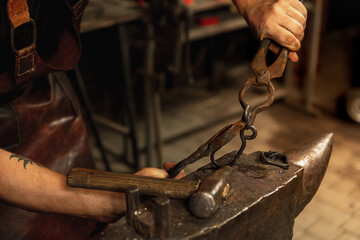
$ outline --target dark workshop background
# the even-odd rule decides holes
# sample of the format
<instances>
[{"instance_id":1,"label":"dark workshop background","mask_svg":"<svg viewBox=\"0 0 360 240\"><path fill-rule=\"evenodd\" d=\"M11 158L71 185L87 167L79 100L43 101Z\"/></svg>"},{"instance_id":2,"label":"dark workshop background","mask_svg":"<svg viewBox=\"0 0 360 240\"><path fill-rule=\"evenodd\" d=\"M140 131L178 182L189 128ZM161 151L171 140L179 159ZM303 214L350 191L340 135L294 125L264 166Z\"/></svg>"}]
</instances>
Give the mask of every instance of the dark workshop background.
<instances>
[{"instance_id":1,"label":"dark workshop background","mask_svg":"<svg viewBox=\"0 0 360 240\"><path fill-rule=\"evenodd\" d=\"M174 0L163 1L159 0L146 1L124 0L92 0L83 16L82 31L82 58L76 72L80 85L79 95L84 96L83 105L94 155L98 168L122 172L133 172L140 167L149 166L161 167L164 161L177 162L186 157L222 127L239 119L243 113L237 98L238 89L252 75L249 65L259 45L259 41L253 37L245 22L229 1L209 0L180 1ZM299 63L289 63L283 78L274 81L277 92L273 106L257 116L258 137L249 143L245 152L272 149L282 151L324 132L335 132L333 153L327 173L316 197L296 220L294 239L360 239L360 77L358 73L360 66L360 2L347 0L305 0L309 15ZM246 96L251 106L260 103L266 98L266 90L255 88ZM240 142L237 138L221 150L220 155L239 148ZM208 158L185 169L190 172L207 163ZM275 58L270 56L269 61Z\"/></svg>"}]
</instances>

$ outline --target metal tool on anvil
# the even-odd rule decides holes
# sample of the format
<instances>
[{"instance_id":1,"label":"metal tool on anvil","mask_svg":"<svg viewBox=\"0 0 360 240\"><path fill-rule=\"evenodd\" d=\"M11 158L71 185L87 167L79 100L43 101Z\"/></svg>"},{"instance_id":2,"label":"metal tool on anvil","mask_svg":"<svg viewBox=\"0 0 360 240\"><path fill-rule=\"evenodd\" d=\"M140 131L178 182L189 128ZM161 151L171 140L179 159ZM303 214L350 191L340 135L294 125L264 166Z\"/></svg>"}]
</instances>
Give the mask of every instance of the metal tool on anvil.
<instances>
[{"instance_id":1,"label":"metal tool on anvil","mask_svg":"<svg viewBox=\"0 0 360 240\"><path fill-rule=\"evenodd\" d=\"M138 194L150 196L162 196L177 199L190 199L189 207L195 216L204 218L212 215L220 206L227 195L229 188L229 184L228 180L234 170L231 166L224 166L208 176L200 180L178 179L163 179L126 174L93 170L87 169L75 168L70 171L67 176L67 184L72 187L93 189L123 192L127 192L131 189L137 189Z\"/></svg>"},{"instance_id":2,"label":"metal tool on anvil","mask_svg":"<svg viewBox=\"0 0 360 240\"><path fill-rule=\"evenodd\" d=\"M179 174L187 165L195 162L202 158L210 155L211 162L218 167L223 166L215 160L215 153L223 146L233 139L238 133L243 143L234 158L224 165L231 165L240 157L246 146L246 140L254 139L257 135L257 131L254 125L254 122L257 114L267 108L273 103L274 99L275 89L270 79L278 78L282 76L287 62L289 51L287 48L282 48L276 60L269 66L267 66L266 61L267 53L272 42L270 39L263 39L257 52L251 63L251 67L255 75L247 80L239 91L239 101L244 111L243 114L242 119L232 124L226 126L219 131L206 142L200 146L197 150L188 157L181 161L175 166L168 171L170 179ZM263 86L267 88L268 92L268 98L264 103L257 106L251 110L249 104L246 103L245 98L246 92L253 86ZM249 135L244 134L246 130L250 130L253 134ZM268 161L268 159L264 157L264 161ZM272 162L276 164L273 160Z\"/></svg>"},{"instance_id":3,"label":"metal tool on anvil","mask_svg":"<svg viewBox=\"0 0 360 240\"><path fill-rule=\"evenodd\" d=\"M203 182L203 188L216 185L212 184L211 176L216 177L223 176L224 172L228 173L226 180L219 188L218 195L221 199L220 205L210 218L200 218L194 216L191 208L196 207L198 212L204 211L204 204L194 198L196 204L191 207L191 201L180 199L169 199L163 196L150 199L142 203L139 202L139 188L129 188L127 192L127 215L110 225L98 235L96 239L106 240L119 239L239 239L247 240L252 239L268 240L273 239L291 240L293 233L294 220L311 200L315 194L325 174L332 150L333 134L324 134L299 145L290 150L284 152L288 157L290 163L287 171L277 166L266 164L260 160L262 152L256 152L249 154L242 154L238 160L232 165L216 170L213 163L207 165L188 175L182 180L195 181L211 178L207 183ZM219 163L223 164L234 158L237 152L233 151L219 158ZM201 188L191 195L201 192Z\"/></svg>"}]
</instances>

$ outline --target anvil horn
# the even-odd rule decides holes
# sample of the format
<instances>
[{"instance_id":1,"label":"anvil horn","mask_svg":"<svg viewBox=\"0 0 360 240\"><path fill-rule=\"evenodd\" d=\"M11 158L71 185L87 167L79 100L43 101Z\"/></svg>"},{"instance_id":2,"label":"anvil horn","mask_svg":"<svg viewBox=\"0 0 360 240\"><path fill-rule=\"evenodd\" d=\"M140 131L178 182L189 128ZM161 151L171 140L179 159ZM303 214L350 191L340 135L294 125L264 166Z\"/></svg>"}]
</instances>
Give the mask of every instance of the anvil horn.
<instances>
[{"instance_id":1,"label":"anvil horn","mask_svg":"<svg viewBox=\"0 0 360 240\"><path fill-rule=\"evenodd\" d=\"M288 156L289 161L300 166L304 167L303 184L303 189L302 193L299 193L296 213L296 217L303 209L309 203L316 193L321 183L326 171L329 161L332 150L333 142L333 133L330 133L321 135L302 144L284 153Z\"/></svg>"}]
</instances>

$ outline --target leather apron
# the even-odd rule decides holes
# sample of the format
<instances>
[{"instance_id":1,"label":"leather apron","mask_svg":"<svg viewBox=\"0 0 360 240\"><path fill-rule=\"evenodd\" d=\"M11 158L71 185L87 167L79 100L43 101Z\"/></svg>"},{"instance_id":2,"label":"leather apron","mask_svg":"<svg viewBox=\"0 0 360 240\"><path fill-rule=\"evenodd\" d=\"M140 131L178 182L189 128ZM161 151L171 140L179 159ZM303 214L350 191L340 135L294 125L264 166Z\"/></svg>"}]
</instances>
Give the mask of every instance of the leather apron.
<instances>
[{"instance_id":1,"label":"leather apron","mask_svg":"<svg viewBox=\"0 0 360 240\"><path fill-rule=\"evenodd\" d=\"M0 148L13 152L35 161L59 173L66 174L69 169L76 167L92 168L94 165L92 161L85 127L76 96L65 73L56 70L62 71L72 69L77 63L80 57L79 25L83 10L87 4L87 0L64 1L60 0L65 12L60 14L65 17L70 17L70 20L60 20L65 22L59 30L55 50L50 54L39 55L36 38L27 46L17 49L16 30L26 24L36 36L40 35L34 29L39 25L30 17L28 1L24 0L7 0L7 13L10 25L10 35L14 61L13 59L12 71L0 74ZM56 214L49 214L35 213L9 206L0 204L0 239L86 239L94 228L96 222L76 217Z\"/></svg>"}]
</instances>

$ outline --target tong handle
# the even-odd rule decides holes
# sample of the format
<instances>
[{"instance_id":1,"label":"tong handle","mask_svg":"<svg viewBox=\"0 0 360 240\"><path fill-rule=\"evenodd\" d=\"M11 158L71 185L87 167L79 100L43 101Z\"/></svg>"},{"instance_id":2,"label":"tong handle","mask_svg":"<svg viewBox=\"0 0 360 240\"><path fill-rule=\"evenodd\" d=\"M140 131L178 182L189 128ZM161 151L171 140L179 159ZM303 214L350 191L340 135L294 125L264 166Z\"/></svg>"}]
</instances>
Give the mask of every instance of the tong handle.
<instances>
[{"instance_id":1,"label":"tong handle","mask_svg":"<svg viewBox=\"0 0 360 240\"><path fill-rule=\"evenodd\" d=\"M270 46L273 41L270 39L266 38L264 39L263 39L255 56L251 64L252 69L256 75L256 77L261 70L268 70L270 74L270 79L277 78L282 76L288 59L289 51L286 47L282 47L277 58L274 62L274 63L269 66L267 66L266 61L266 56Z\"/></svg>"}]
</instances>

